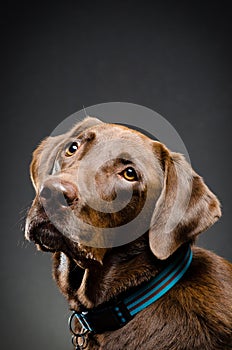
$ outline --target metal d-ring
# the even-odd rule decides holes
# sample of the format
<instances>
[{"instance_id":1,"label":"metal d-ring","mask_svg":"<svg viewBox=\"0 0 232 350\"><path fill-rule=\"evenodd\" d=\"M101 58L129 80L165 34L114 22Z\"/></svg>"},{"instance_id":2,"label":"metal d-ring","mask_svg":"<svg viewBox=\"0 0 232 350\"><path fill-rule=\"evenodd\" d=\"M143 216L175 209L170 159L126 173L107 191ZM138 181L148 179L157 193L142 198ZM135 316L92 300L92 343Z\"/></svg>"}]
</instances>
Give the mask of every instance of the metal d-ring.
<instances>
[{"instance_id":1,"label":"metal d-ring","mask_svg":"<svg viewBox=\"0 0 232 350\"><path fill-rule=\"evenodd\" d=\"M72 315L69 317L69 321L68 322L70 331L72 334L72 343L74 346L76 350L81 350L86 348L87 346L88 340L87 342L86 336L89 331L90 330L86 330L81 333L76 333L73 329L72 322L73 324L73 318L75 317L76 313L76 311L73 311ZM81 340L81 343L79 343L79 340Z\"/></svg>"},{"instance_id":2,"label":"metal d-ring","mask_svg":"<svg viewBox=\"0 0 232 350\"><path fill-rule=\"evenodd\" d=\"M73 311L72 315L70 317L68 322L69 326L69 328L72 334L78 337L82 337L88 333L89 331L88 329L81 333L77 333L73 330L72 323L74 316L75 318L76 312L77 311Z\"/></svg>"}]
</instances>

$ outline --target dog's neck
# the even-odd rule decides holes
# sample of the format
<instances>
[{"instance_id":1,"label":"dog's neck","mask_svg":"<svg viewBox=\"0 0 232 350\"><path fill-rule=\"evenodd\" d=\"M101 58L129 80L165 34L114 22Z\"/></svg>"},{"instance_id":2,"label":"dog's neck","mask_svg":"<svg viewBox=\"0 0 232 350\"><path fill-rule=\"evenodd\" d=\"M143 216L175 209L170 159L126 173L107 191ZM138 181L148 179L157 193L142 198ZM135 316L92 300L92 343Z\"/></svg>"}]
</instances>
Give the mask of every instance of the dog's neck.
<instances>
[{"instance_id":1,"label":"dog's neck","mask_svg":"<svg viewBox=\"0 0 232 350\"><path fill-rule=\"evenodd\" d=\"M60 289L67 299L71 308L78 312L84 309L90 309L115 299L120 299L126 294L131 292L144 282L148 281L169 265L169 259L161 261L154 256L149 247L147 235L144 235L125 248L125 246L113 248L105 253L102 263L92 260L86 265L78 263L78 254L74 257L70 257L68 253L55 253L53 261L54 262L53 275ZM175 254L179 254L184 246L178 249Z\"/></svg>"},{"instance_id":2,"label":"dog's neck","mask_svg":"<svg viewBox=\"0 0 232 350\"><path fill-rule=\"evenodd\" d=\"M115 265L109 268L104 266L89 268L85 270L81 285L77 292L79 300L86 308L91 308L106 302L129 289L138 285L138 281L141 283L148 280L158 272L158 269L155 272L154 265L152 271L150 266L146 266L146 260L142 254L129 261L124 263L119 266Z\"/></svg>"},{"instance_id":3,"label":"dog's neck","mask_svg":"<svg viewBox=\"0 0 232 350\"><path fill-rule=\"evenodd\" d=\"M107 255L105 257L102 265L96 263L91 265L85 269L81 284L77 292L78 299L84 308L92 308L104 303L119 296L123 293L133 288L157 275L165 266L165 262L160 261L154 257L147 244L143 244L140 240L139 244L136 242L134 246L130 246L130 250L125 253L125 249L116 248Z\"/></svg>"}]
</instances>

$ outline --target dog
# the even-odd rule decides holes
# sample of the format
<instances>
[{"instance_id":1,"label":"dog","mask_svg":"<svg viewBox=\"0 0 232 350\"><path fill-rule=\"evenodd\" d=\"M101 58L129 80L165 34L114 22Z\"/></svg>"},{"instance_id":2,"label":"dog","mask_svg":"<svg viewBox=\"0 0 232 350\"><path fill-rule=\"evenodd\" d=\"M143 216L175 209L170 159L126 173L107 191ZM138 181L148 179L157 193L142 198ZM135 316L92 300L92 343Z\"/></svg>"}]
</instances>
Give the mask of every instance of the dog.
<instances>
[{"instance_id":1,"label":"dog","mask_svg":"<svg viewBox=\"0 0 232 350\"><path fill-rule=\"evenodd\" d=\"M196 237L216 222L221 215L220 202L181 154L172 152L164 145L135 130L122 125L104 123L97 118L87 117L65 134L46 138L34 152L30 168L31 178L36 194L26 220L25 235L27 239L34 242L39 250L52 252L53 258L53 276L73 312L70 323L75 349L108 350L136 349L157 350L221 350L232 349L232 264L211 252L195 246Z\"/></svg>"}]
</instances>

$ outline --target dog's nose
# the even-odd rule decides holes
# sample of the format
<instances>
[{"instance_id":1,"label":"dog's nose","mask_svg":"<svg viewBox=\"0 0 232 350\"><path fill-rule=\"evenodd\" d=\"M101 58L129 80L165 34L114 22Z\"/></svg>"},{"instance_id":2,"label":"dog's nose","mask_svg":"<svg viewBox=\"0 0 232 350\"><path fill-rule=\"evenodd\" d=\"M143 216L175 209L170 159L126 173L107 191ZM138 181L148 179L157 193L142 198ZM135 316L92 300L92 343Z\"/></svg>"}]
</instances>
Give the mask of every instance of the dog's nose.
<instances>
[{"instance_id":1,"label":"dog's nose","mask_svg":"<svg viewBox=\"0 0 232 350\"><path fill-rule=\"evenodd\" d=\"M77 188L76 185L70 182L61 180L47 180L42 187L40 191L40 198L43 204L55 206L67 206L65 207L72 205L78 198Z\"/></svg>"}]
</instances>

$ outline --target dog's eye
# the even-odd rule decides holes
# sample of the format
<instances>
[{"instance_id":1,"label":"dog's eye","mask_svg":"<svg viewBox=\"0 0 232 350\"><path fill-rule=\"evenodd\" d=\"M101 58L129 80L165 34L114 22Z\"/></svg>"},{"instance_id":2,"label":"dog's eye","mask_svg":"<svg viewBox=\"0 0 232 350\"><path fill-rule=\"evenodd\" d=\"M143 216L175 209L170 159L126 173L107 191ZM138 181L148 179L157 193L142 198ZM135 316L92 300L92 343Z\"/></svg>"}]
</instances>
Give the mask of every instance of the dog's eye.
<instances>
[{"instance_id":1,"label":"dog's eye","mask_svg":"<svg viewBox=\"0 0 232 350\"><path fill-rule=\"evenodd\" d=\"M79 143L77 142L72 142L67 148L65 152L65 156L69 157L73 155L78 149L79 147Z\"/></svg>"},{"instance_id":2,"label":"dog's eye","mask_svg":"<svg viewBox=\"0 0 232 350\"><path fill-rule=\"evenodd\" d=\"M128 167L128 168L124 170L122 174L124 178L128 181L137 181L138 179L136 172L132 167Z\"/></svg>"}]
</instances>

